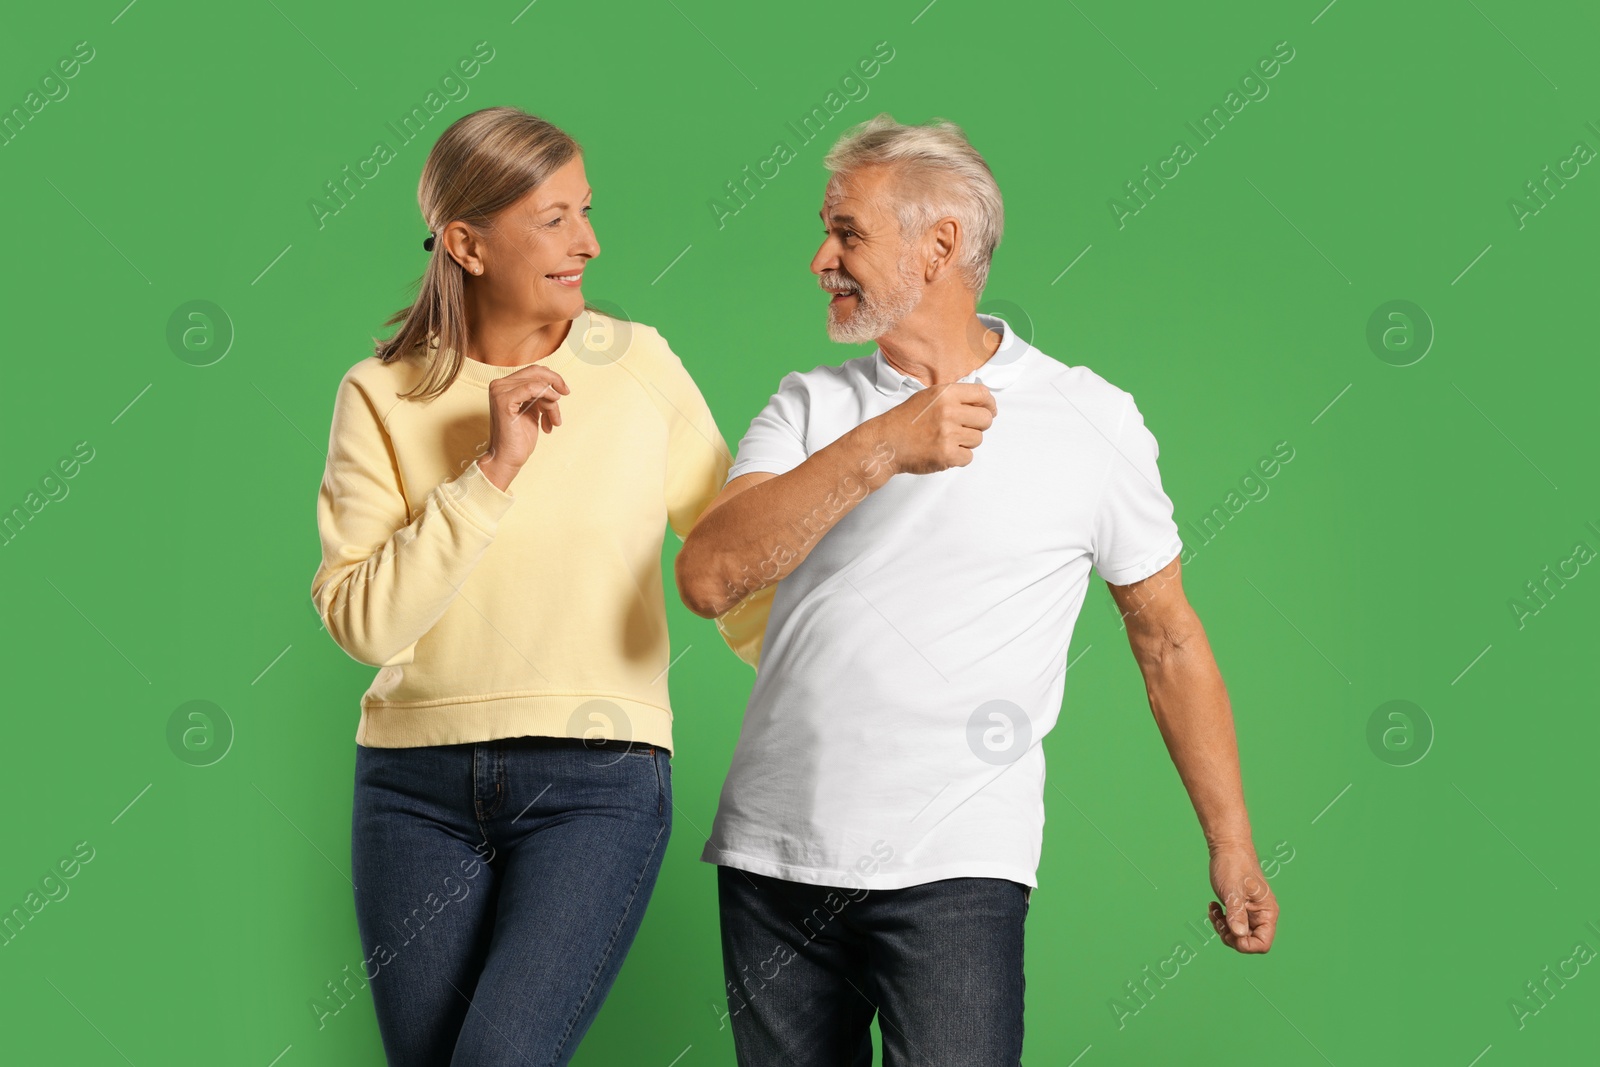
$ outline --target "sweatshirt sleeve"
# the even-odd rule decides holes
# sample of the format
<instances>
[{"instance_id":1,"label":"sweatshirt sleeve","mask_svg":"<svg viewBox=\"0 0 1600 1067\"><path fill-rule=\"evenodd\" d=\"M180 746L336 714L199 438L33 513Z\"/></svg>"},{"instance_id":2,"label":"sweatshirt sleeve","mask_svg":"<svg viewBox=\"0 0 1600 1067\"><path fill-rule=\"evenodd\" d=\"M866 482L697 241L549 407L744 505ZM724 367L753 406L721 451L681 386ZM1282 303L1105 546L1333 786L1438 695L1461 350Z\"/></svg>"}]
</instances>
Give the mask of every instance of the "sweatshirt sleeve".
<instances>
[{"instance_id":1,"label":"sweatshirt sleeve","mask_svg":"<svg viewBox=\"0 0 1600 1067\"><path fill-rule=\"evenodd\" d=\"M699 389L682 362L662 338L659 348L663 358L655 386L667 403L663 409L668 420L667 462L665 476L665 501L669 524L680 540L685 539L698 518L723 489L733 458ZM772 596L771 586L752 595L716 619L718 631L733 652L753 668L757 667Z\"/></svg>"},{"instance_id":2,"label":"sweatshirt sleeve","mask_svg":"<svg viewBox=\"0 0 1600 1067\"><path fill-rule=\"evenodd\" d=\"M423 499L415 517L409 516L385 421L352 370L340 383L333 413L327 462L316 509L323 557L311 584L312 599L331 637L354 660L372 666L397 666L413 662L416 642L438 622L495 537L496 528L515 498L492 484L475 461L461 475L436 487Z\"/></svg>"}]
</instances>

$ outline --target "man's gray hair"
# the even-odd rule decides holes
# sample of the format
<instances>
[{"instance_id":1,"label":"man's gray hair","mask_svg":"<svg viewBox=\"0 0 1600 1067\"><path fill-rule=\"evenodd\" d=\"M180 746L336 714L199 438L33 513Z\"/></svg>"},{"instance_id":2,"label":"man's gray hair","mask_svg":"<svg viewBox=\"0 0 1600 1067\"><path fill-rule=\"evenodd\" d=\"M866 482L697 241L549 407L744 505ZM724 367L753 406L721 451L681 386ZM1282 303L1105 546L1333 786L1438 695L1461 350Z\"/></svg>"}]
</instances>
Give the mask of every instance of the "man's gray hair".
<instances>
[{"instance_id":1,"label":"man's gray hair","mask_svg":"<svg viewBox=\"0 0 1600 1067\"><path fill-rule=\"evenodd\" d=\"M958 125L938 118L925 125L902 125L885 112L848 130L824 157L824 166L834 175L846 175L864 166L887 165L897 168L896 214L903 234L910 237L944 216L955 217L961 225L963 245L957 265L968 287L977 295L984 289L993 253L1000 243L1003 230L1003 204L1000 191L985 160L971 145Z\"/></svg>"}]
</instances>

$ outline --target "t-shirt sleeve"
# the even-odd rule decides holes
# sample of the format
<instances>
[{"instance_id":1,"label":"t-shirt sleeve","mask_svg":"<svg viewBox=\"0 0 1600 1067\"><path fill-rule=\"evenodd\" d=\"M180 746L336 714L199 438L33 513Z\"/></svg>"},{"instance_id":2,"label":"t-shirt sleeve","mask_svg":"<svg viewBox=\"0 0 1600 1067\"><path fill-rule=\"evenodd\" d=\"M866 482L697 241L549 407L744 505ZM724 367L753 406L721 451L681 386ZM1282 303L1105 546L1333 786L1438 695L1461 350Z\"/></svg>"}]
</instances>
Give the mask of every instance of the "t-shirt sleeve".
<instances>
[{"instance_id":1,"label":"t-shirt sleeve","mask_svg":"<svg viewBox=\"0 0 1600 1067\"><path fill-rule=\"evenodd\" d=\"M496 487L473 461L461 475L434 488L409 517L385 423L364 388L348 373L336 393L325 472L318 496L317 517L322 556L311 586L312 599L331 637L354 660L372 666L397 666L413 662L417 642L438 622L489 547L515 496Z\"/></svg>"},{"instance_id":2,"label":"t-shirt sleeve","mask_svg":"<svg viewBox=\"0 0 1600 1067\"><path fill-rule=\"evenodd\" d=\"M1096 572L1111 585L1128 585L1152 576L1180 554L1183 544L1173 517L1173 504L1162 487L1157 461L1159 447L1130 394L1123 392L1118 431L1109 437L1113 445L1093 524L1091 555Z\"/></svg>"},{"instance_id":3,"label":"t-shirt sleeve","mask_svg":"<svg viewBox=\"0 0 1600 1067\"><path fill-rule=\"evenodd\" d=\"M805 442L805 430L809 408L809 395L800 372L790 372L781 379L778 390L752 422L739 444L736 458L728 474L728 480L753 472L765 472L779 475L787 473L808 458Z\"/></svg>"}]
</instances>

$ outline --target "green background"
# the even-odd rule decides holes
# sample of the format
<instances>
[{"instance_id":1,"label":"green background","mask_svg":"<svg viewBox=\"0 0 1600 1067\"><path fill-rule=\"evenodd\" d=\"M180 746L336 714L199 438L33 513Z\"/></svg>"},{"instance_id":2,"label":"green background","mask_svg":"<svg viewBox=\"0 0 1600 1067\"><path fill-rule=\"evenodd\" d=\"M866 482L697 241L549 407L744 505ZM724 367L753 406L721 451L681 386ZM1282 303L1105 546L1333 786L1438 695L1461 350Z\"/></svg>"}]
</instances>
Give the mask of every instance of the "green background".
<instances>
[{"instance_id":1,"label":"green background","mask_svg":"<svg viewBox=\"0 0 1600 1067\"><path fill-rule=\"evenodd\" d=\"M1161 446L1161 471L1193 555L1184 572L1232 696L1256 841L1283 909L1275 947L1249 958L1198 938L1211 894L1200 830L1148 712L1140 676L1098 579L1076 627L1063 719L1048 739L1047 837L1028 929L1027 1063L1554 1064L1594 1057L1600 978L1589 965L1538 1002L1524 989L1600 938L1600 866L1594 850L1596 568L1576 562L1534 602L1524 585L1600 545L1600 484L1592 458L1599 168L1590 163L1520 225L1510 202L1581 143L1600 150L1595 7L1575 2L1116 4L899 0L831 7L696 0L342 6L287 0L225 6L113 0L12 11L1 47L0 109L20 106L79 40L95 55L0 151L8 228L2 508L21 507L80 441L94 456L0 550L9 677L0 909L18 907L79 841L94 857L0 950L1 1058L9 1062L334 1065L382 1062L368 994L318 1024L311 1004L361 958L347 873L356 703L372 676L322 633L308 594L318 555L314 512L335 385L412 293L425 259L415 185L429 146L450 121L478 107L511 103L554 120L585 144L602 253L585 291L660 329L687 363L732 447L785 372L866 352L828 344L812 277L826 144L873 113L959 121L998 174L1010 222L985 295L1054 358L1086 365L1134 394ZM712 867L698 861L753 675L673 597L676 824L659 885L630 959L575 1062L690 1067L735 1062L723 1002ZM216 703L234 733L222 759L193 767L168 745L168 719L191 699ZM482 40L495 56L409 145L387 130ZM1392 299L1418 304L1436 336L1419 363L1367 343L1368 319ZM895 54L810 145L787 130L882 40ZM1283 40L1296 54L1210 145L1188 130ZM1192 530L1282 440L1295 457L1209 542ZM1197 157L1120 228L1108 202L1183 138ZM798 156L720 227L710 201L781 139ZM381 139L397 156L320 227L308 203ZM218 334L173 347L168 320L191 300L213 301L234 337L220 360ZM1140 1006L1124 989L1183 941L1198 955ZM1416 704L1409 727L1369 744L1372 715L1393 699Z\"/></svg>"}]
</instances>

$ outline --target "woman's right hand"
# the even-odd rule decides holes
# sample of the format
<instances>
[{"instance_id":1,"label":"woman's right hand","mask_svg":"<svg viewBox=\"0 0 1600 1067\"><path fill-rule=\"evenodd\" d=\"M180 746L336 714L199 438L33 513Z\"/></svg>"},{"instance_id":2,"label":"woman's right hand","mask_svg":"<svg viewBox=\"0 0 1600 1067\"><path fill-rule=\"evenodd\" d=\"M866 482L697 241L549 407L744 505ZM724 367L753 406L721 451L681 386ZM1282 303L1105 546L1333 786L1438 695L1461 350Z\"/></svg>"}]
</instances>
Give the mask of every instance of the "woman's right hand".
<instances>
[{"instance_id":1,"label":"woman's right hand","mask_svg":"<svg viewBox=\"0 0 1600 1067\"><path fill-rule=\"evenodd\" d=\"M507 491L512 480L531 455L541 432L549 433L562 422L558 403L559 397L570 391L561 375L547 367L536 364L496 379L489 384L489 402L491 417L489 447L477 462L490 481L503 491Z\"/></svg>"}]
</instances>

